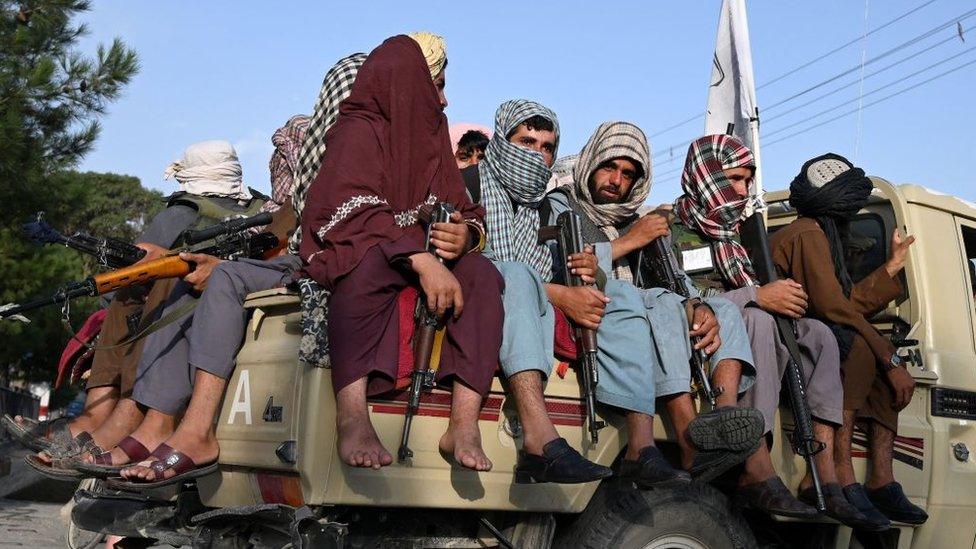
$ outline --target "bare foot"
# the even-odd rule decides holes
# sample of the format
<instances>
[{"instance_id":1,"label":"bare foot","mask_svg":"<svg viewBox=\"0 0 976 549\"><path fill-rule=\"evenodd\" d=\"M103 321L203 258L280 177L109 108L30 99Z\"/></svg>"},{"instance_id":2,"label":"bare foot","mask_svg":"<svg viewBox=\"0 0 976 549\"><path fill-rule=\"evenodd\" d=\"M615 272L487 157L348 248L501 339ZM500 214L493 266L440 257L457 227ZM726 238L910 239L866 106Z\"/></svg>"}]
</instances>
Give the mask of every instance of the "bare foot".
<instances>
[{"instance_id":1,"label":"bare foot","mask_svg":"<svg viewBox=\"0 0 976 549\"><path fill-rule=\"evenodd\" d=\"M442 452L453 455L458 464L477 471L490 471L493 465L482 448L480 431L476 425L462 425L452 424L439 441L439 447Z\"/></svg>"},{"instance_id":2,"label":"bare foot","mask_svg":"<svg viewBox=\"0 0 976 549\"><path fill-rule=\"evenodd\" d=\"M348 465L356 467L379 469L383 466L391 465L394 457L387 451L378 438L367 414L356 414L338 418L337 422L338 438L338 450L340 458Z\"/></svg>"}]
</instances>

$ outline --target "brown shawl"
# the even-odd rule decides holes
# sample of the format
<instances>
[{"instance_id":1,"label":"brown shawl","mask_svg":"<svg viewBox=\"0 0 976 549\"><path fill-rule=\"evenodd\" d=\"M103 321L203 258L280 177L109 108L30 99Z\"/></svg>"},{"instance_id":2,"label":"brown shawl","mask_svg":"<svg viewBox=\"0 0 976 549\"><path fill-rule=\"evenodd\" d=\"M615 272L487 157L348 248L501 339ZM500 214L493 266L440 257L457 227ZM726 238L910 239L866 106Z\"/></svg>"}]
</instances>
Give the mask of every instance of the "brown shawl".
<instances>
[{"instance_id":1,"label":"brown shawl","mask_svg":"<svg viewBox=\"0 0 976 549\"><path fill-rule=\"evenodd\" d=\"M483 220L484 210L469 200L452 154L446 117L443 113L424 57L417 43L406 35L389 38L371 53L359 71L351 95L342 103L338 120L326 137L328 150L322 167L310 189L302 220L303 233L300 254L307 265L306 272L319 283L331 289L337 280L354 269L369 249L377 245L408 239L412 244L401 249L423 251L423 231L416 222L416 211L419 206L437 201L451 202L465 218Z\"/></svg>"}]
</instances>

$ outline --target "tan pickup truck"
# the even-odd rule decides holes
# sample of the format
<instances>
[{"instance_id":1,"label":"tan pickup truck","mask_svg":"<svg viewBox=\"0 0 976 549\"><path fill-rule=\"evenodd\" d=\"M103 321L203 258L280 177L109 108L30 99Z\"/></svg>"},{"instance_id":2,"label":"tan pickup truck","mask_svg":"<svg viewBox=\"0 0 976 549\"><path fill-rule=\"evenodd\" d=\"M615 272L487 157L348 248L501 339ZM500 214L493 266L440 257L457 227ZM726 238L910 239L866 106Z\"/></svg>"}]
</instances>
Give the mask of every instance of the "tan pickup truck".
<instances>
[{"instance_id":1,"label":"tan pickup truck","mask_svg":"<svg viewBox=\"0 0 976 549\"><path fill-rule=\"evenodd\" d=\"M300 335L298 296L281 289L250 295L246 305L253 313L219 419L220 471L193 484L138 498L108 493L95 484L77 492L73 518L75 528L141 537L197 547L513 547L715 548L769 546L802 547L976 547L976 463L968 451L976 442L976 376L976 303L972 262L976 257L976 205L914 185L896 186L876 177L874 196L854 221L856 231L874 241L852 270L867 273L886 259L892 229L903 226L918 238L905 271L906 293L875 318L877 327L896 341L919 387L910 406L902 412L895 447L895 473L911 499L931 515L924 526L897 525L890 531L867 538L829 520L806 522L745 516L730 505L727 495L706 484L679 489L640 491L611 480L581 485L515 485L512 474L521 437L519 424L502 382L497 378L479 419L484 446L494 465L492 472L478 473L453 467L437 452L437 441L446 426L450 395L438 392L425 396L412 430L413 459L376 471L346 467L335 451L334 401L329 370L300 364L296 358ZM627 443L621 417L600 409L609 427L601 431L599 443L591 444L586 433L579 386L572 367L564 377L553 376L546 390L546 406L561 435L590 459L610 466ZM370 401L371 417L386 447L397 447L405 413L405 395ZM773 456L779 473L790 487L798 484L805 464L784 442L793 420L785 406L774 436ZM796 215L786 204L786 192L768 193L770 231L787 223ZM861 476L865 466L865 433L855 434L855 463ZM667 421L655 431L666 437Z\"/></svg>"}]
</instances>

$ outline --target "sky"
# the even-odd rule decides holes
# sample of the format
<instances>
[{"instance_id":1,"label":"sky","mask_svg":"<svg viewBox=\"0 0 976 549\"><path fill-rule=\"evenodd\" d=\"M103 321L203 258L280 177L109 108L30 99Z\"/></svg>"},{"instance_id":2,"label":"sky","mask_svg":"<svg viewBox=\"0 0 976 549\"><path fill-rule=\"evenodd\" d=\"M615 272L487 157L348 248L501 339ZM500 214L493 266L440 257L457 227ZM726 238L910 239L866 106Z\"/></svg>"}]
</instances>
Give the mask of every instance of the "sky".
<instances>
[{"instance_id":1,"label":"sky","mask_svg":"<svg viewBox=\"0 0 976 549\"><path fill-rule=\"evenodd\" d=\"M650 137L654 163L650 203L669 202L680 193L679 175L689 141L702 133L720 1L584 1L411 2L395 1L323 2L192 1L142 2L94 0L93 9L81 18L91 29L79 46L87 53L118 36L138 53L142 69L102 119L102 135L79 169L137 175L145 186L171 193L176 183L163 180L162 172L191 142L223 138L235 144L243 165L245 183L267 193L271 133L295 113L310 114L323 77L334 62L355 51L369 51L388 36L426 29L445 36L448 52L447 89L449 121L492 124L496 106L511 98L534 99L556 111L562 131L559 156L576 153L601 121L626 120L641 126ZM970 164L974 155L976 63L939 76L976 59L976 12L973 3L955 0L819 0L815 2L749 1L747 7L761 121L762 166L765 189L785 189L805 160L829 151L847 156L870 173L897 183L914 183L976 201L976 175ZM773 80L850 41L851 45L768 85ZM949 27L900 49L890 51L944 24ZM849 70L847 74L785 103L780 102ZM864 34L916 8L920 9L879 31ZM885 97L931 78L935 79L889 99ZM959 18L964 31L965 42L956 35Z\"/></svg>"}]
</instances>

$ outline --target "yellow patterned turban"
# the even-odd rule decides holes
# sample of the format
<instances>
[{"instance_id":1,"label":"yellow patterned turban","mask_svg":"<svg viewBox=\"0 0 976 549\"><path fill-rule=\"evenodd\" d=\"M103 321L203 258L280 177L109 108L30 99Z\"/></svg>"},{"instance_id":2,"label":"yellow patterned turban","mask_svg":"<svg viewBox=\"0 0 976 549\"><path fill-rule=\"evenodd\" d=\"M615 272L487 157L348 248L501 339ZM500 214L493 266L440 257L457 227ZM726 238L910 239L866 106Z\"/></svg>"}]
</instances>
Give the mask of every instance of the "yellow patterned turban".
<instances>
[{"instance_id":1,"label":"yellow patterned turban","mask_svg":"<svg viewBox=\"0 0 976 549\"><path fill-rule=\"evenodd\" d=\"M432 78L436 77L444 68L447 60L445 43L443 37L424 31L407 34L408 36L418 43L428 65Z\"/></svg>"}]
</instances>

